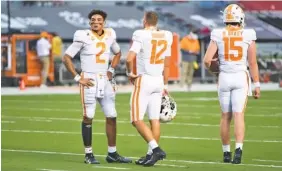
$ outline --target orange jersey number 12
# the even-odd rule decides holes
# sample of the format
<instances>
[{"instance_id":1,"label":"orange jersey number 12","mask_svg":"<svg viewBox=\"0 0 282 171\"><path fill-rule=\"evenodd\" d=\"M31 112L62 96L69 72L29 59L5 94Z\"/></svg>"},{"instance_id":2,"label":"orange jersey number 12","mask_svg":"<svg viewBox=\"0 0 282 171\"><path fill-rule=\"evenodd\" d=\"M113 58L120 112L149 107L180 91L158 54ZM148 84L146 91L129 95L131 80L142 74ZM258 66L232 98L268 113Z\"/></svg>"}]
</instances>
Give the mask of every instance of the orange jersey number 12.
<instances>
[{"instance_id":1,"label":"orange jersey number 12","mask_svg":"<svg viewBox=\"0 0 282 171\"><path fill-rule=\"evenodd\" d=\"M225 37L223 38L224 44L224 55L225 61L238 61L242 59L243 54L243 50L242 46L235 45L235 42L238 42L243 40L242 37ZM237 51L237 56L233 54L230 53L230 50L235 51Z\"/></svg>"},{"instance_id":2,"label":"orange jersey number 12","mask_svg":"<svg viewBox=\"0 0 282 171\"><path fill-rule=\"evenodd\" d=\"M151 53L150 64L160 64L164 63L164 60L163 59L159 59L162 54L164 53L167 48L167 41L163 40L153 40L151 41L152 45L152 49ZM160 49L157 53L157 47L160 46L162 47L161 50Z\"/></svg>"}]
</instances>

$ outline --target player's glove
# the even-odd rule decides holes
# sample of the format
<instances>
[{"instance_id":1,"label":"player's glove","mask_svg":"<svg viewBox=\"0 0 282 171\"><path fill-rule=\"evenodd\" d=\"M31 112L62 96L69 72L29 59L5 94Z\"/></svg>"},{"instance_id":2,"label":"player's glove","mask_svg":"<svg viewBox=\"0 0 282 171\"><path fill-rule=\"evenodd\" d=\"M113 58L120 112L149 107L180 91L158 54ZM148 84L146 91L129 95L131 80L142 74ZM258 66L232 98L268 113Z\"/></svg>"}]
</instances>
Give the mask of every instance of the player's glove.
<instances>
[{"instance_id":1,"label":"player's glove","mask_svg":"<svg viewBox=\"0 0 282 171\"><path fill-rule=\"evenodd\" d=\"M115 92L117 91L117 86L116 81L114 75L111 80L109 80Z\"/></svg>"}]
</instances>

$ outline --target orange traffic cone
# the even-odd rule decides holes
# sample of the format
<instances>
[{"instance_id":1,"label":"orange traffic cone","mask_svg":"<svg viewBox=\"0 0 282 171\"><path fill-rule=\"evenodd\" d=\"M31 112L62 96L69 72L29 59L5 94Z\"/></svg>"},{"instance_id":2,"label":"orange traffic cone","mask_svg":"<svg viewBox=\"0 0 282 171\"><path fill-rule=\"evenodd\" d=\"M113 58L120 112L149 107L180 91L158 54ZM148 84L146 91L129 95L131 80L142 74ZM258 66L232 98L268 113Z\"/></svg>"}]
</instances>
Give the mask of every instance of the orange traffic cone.
<instances>
[{"instance_id":1,"label":"orange traffic cone","mask_svg":"<svg viewBox=\"0 0 282 171\"><path fill-rule=\"evenodd\" d=\"M25 82L23 78L20 80L20 82L19 86L20 90L24 90L25 88Z\"/></svg>"}]
</instances>

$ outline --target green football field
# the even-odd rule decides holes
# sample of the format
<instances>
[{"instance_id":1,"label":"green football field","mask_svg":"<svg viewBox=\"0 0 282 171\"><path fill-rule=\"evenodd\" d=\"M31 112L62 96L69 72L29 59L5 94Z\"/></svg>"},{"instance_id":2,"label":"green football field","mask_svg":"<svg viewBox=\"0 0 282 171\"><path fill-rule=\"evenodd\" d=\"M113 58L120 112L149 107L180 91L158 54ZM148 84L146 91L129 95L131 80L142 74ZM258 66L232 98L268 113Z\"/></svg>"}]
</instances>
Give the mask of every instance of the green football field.
<instances>
[{"instance_id":1,"label":"green football field","mask_svg":"<svg viewBox=\"0 0 282 171\"><path fill-rule=\"evenodd\" d=\"M282 170L282 91L262 92L262 98L258 100L249 99L246 114L246 135L243 150L243 165L222 164L222 152L219 134L220 109L218 104L216 92L202 93L171 93L178 105L178 113L176 119L168 124L162 124L162 135L160 144L167 154L167 159L159 162L154 167L146 168L133 164L107 164L105 158L107 151L104 117L98 105L93 128L93 149L101 165L87 165L83 163L84 151L80 132L82 115L79 95L54 95L2 96L1 114L2 134L2 171L60 171L121 170L143 170L174 171L178 170L197 171L253 171ZM146 144L129 121L129 94L118 94L116 99L118 115L118 138L117 146L119 154L136 159L145 154L147 150ZM232 141L232 149L234 149L234 141Z\"/></svg>"}]
</instances>

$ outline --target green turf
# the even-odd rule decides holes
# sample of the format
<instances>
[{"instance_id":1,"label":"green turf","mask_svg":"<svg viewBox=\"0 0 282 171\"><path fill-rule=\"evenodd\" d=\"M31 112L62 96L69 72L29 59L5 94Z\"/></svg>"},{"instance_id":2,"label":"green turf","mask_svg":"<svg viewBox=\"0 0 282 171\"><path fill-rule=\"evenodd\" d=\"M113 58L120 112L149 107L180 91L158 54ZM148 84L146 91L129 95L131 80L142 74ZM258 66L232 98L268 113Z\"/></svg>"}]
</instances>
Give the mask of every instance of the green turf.
<instances>
[{"instance_id":1,"label":"green turf","mask_svg":"<svg viewBox=\"0 0 282 171\"><path fill-rule=\"evenodd\" d=\"M98 166L83 164L83 147L80 132L81 107L79 95L53 95L31 96L2 96L2 123L2 171L33 170L54 170L75 171L124 169L125 170L146 170L173 171L177 170L210 171L237 171L241 170L252 171L282 170L282 91L262 92L262 98L258 100L249 99L248 106L246 112L246 140L244 144L243 165L222 164L221 144L219 140L219 125L220 111L215 92L205 93L171 93L178 105L178 113L176 119L169 124L162 124L162 136L160 144L167 153L167 159L157 163L160 164L152 168L145 168L131 164L107 164L104 159L107 152L106 136L104 134L105 127L103 113L98 105L93 128L93 148L102 164ZM118 140L117 144L119 153L123 155L137 158L145 154L148 147L129 122L129 94L117 94L118 126ZM234 147L234 141L232 141L232 150Z\"/></svg>"}]
</instances>

